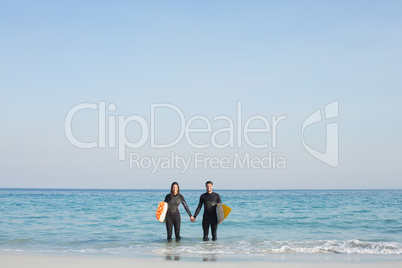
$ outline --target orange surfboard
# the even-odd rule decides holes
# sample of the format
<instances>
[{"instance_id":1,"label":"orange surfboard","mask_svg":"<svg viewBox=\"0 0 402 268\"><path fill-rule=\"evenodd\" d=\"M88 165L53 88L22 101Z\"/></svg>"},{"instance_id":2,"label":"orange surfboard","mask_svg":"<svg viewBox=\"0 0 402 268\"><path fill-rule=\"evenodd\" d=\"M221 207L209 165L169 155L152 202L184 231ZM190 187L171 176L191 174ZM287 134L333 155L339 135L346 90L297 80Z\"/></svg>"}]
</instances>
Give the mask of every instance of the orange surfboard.
<instances>
[{"instance_id":1,"label":"orange surfboard","mask_svg":"<svg viewBox=\"0 0 402 268\"><path fill-rule=\"evenodd\" d=\"M167 203L162 201L163 202L160 202L156 211L156 217L162 224L165 220L165 218L168 207L168 205Z\"/></svg>"}]
</instances>

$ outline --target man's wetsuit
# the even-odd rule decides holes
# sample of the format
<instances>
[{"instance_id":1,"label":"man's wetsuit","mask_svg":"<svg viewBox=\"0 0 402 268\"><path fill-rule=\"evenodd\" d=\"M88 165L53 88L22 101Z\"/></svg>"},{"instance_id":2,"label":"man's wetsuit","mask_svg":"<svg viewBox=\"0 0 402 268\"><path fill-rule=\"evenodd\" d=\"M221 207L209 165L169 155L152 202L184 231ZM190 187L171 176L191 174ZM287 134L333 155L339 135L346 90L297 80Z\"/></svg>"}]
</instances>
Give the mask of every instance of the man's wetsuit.
<instances>
[{"instance_id":1,"label":"man's wetsuit","mask_svg":"<svg viewBox=\"0 0 402 268\"><path fill-rule=\"evenodd\" d=\"M181 195L175 195L171 199L171 194L167 194L164 201L168 203L168 211L167 211L165 219L167 231L167 238L169 242L172 238L172 229L174 224L175 234L176 240L179 241L180 239L180 230L181 220L180 213L178 209L178 206L182 203L186 211L190 217L192 216L190 211L183 196Z\"/></svg>"},{"instance_id":2,"label":"man's wetsuit","mask_svg":"<svg viewBox=\"0 0 402 268\"><path fill-rule=\"evenodd\" d=\"M194 215L194 219L198 215L200 211L203 204L204 204L204 211L202 225L203 228L204 240L208 240L209 225L211 225L212 236L212 240L216 240L217 238L217 233L218 221L216 209L216 205L217 203L221 203L221 200L220 195L214 192L210 193L206 192L200 196L200 200L198 206Z\"/></svg>"}]
</instances>

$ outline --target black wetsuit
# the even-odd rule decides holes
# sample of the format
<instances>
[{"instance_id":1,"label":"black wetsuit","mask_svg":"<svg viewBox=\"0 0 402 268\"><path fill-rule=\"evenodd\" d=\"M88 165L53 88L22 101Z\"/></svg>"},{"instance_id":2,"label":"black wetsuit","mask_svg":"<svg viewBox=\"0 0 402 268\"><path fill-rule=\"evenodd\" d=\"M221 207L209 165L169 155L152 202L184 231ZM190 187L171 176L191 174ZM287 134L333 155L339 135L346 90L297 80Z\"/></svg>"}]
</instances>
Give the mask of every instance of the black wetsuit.
<instances>
[{"instance_id":1,"label":"black wetsuit","mask_svg":"<svg viewBox=\"0 0 402 268\"><path fill-rule=\"evenodd\" d=\"M181 220L180 213L178 209L178 206L182 203L186 211L190 217L192 216L190 211L183 196L181 195L175 195L171 199L171 194L167 194L164 201L168 203L168 211L167 211L165 219L167 231L167 238L169 242L172 238L172 230L174 225L175 232L175 236L177 241L180 240L180 230Z\"/></svg>"},{"instance_id":2,"label":"black wetsuit","mask_svg":"<svg viewBox=\"0 0 402 268\"><path fill-rule=\"evenodd\" d=\"M216 205L217 203L221 203L221 199L219 194L213 192L209 194L208 191L200 196L200 200L198 206L194 215L194 219L198 215L200 211L203 204L204 204L204 211L202 224L203 230L204 240L208 240L209 225L211 225L212 236L212 240L216 240L217 238L217 233L218 221L216 209Z\"/></svg>"}]
</instances>

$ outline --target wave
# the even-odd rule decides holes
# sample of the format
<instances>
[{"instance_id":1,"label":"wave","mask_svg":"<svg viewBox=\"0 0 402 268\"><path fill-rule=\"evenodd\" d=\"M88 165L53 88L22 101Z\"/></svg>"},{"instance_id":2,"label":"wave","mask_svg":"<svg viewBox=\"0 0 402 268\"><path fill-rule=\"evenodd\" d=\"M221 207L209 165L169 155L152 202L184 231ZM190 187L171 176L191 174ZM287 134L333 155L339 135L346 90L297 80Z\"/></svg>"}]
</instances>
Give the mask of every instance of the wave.
<instances>
[{"instance_id":1,"label":"wave","mask_svg":"<svg viewBox=\"0 0 402 268\"><path fill-rule=\"evenodd\" d=\"M266 250L267 253L303 253L312 254L317 253L342 254L402 254L402 245L398 243L394 242L367 242L356 240L341 241L331 240L324 241L304 242L282 242L280 247L272 248ZM266 244L272 244L270 241Z\"/></svg>"},{"instance_id":2,"label":"wave","mask_svg":"<svg viewBox=\"0 0 402 268\"><path fill-rule=\"evenodd\" d=\"M114 255L180 255L189 257L203 255L217 255L230 257L243 256L265 256L281 254L338 254L361 255L402 255L402 244L395 242L372 242L356 240L348 240L344 241L332 240L300 241L269 241L259 242L218 240L217 242L204 242L191 240L183 241L179 243L167 243L164 241L155 242L132 243L113 241L91 244L81 242L76 245L71 243L56 247L50 245L38 247L28 249L22 245L30 241L16 239L12 241L8 241L8 245L13 244L12 248L4 249L6 251L23 251L47 253L66 253Z\"/></svg>"},{"instance_id":3,"label":"wave","mask_svg":"<svg viewBox=\"0 0 402 268\"><path fill-rule=\"evenodd\" d=\"M167 247L154 250L153 252L157 254L211 254L234 255L247 255L251 254L260 255L283 254L369 254L392 255L398 255L402 254L402 245L395 242L367 242L356 240L341 241L333 240L318 240L316 241L280 241L250 242L220 243L213 245L200 243L195 245L191 245L178 247Z\"/></svg>"},{"instance_id":4,"label":"wave","mask_svg":"<svg viewBox=\"0 0 402 268\"><path fill-rule=\"evenodd\" d=\"M33 238L17 238L19 239L14 239L3 241L0 243L2 244L4 243L5 245L14 246L29 245L37 243L39 243L41 242Z\"/></svg>"}]
</instances>

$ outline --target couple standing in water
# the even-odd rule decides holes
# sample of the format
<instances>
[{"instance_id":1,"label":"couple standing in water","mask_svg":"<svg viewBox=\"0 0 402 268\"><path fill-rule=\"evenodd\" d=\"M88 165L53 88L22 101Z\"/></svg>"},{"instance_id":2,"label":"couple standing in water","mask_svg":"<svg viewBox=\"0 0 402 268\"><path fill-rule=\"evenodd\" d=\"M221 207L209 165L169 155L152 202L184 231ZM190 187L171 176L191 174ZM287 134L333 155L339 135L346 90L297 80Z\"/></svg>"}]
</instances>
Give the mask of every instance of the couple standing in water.
<instances>
[{"instance_id":1,"label":"couple standing in water","mask_svg":"<svg viewBox=\"0 0 402 268\"><path fill-rule=\"evenodd\" d=\"M203 231L203 240L208 241L209 226L211 226L212 238L214 242L217 238L217 234L218 220L216 210L216 204L221 203L221 199L219 194L213 192L213 185L212 181L207 181L205 184L206 189L206 193L202 194L200 197L199 203L194 215L192 215L183 196L180 194L180 190L179 186L177 182L173 182L171 186L171 193L165 196L165 202L168 203L168 209L165 220L166 224L167 232L167 240L171 242L172 236L172 230L174 225L176 241L180 241L180 230L181 220L180 213L177 207L182 203L187 213L190 217L190 221L194 222L202 207L204 204L204 211L202 223Z\"/></svg>"}]
</instances>

